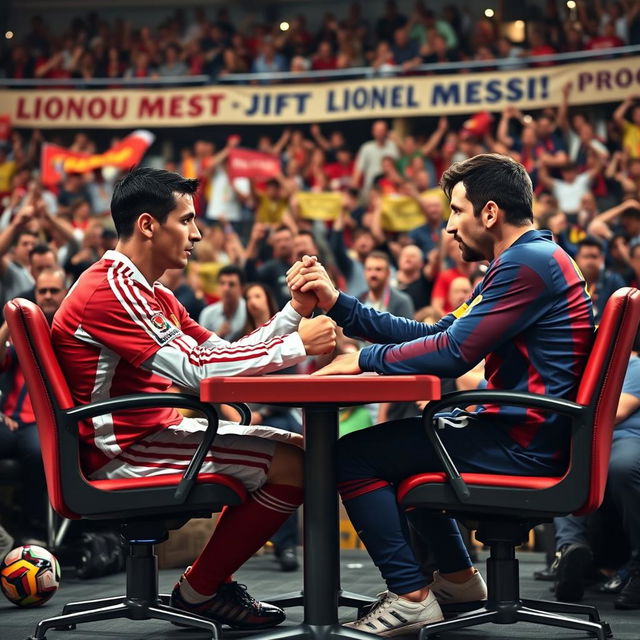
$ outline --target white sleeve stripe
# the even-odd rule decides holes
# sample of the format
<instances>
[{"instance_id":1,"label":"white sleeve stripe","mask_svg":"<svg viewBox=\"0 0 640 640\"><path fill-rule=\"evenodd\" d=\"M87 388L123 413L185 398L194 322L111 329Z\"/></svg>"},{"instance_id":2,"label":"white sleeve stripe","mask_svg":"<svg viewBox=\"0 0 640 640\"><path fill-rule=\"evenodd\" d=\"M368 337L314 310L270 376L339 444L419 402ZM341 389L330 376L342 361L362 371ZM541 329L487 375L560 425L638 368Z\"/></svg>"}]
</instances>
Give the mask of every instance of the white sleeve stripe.
<instances>
[{"instance_id":1,"label":"white sleeve stripe","mask_svg":"<svg viewBox=\"0 0 640 640\"><path fill-rule=\"evenodd\" d=\"M140 319L148 328L147 330L154 339L156 341L157 336L151 323L150 316L144 312L136 301L134 293L137 293L135 286L131 286L131 278L126 279L124 274L121 269L117 276L117 280L121 287L124 295L128 298L132 306L133 311L137 314Z\"/></svg>"},{"instance_id":2,"label":"white sleeve stripe","mask_svg":"<svg viewBox=\"0 0 640 640\"><path fill-rule=\"evenodd\" d=\"M193 347L183 340L175 339L169 346L173 346L178 349L189 355L190 360L195 363L199 363L206 362L208 358L218 356L237 356L244 355L252 357L252 354L259 355L265 355L267 351L271 348L273 344L282 344L282 337L276 337L264 342L251 345L246 345L232 346L227 348L223 347L207 347L205 348L201 345Z\"/></svg>"},{"instance_id":3,"label":"white sleeve stripe","mask_svg":"<svg viewBox=\"0 0 640 640\"><path fill-rule=\"evenodd\" d=\"M188 352L189 360L194 364L208 364L212 362L227 362L253 359L267 355L269 351L283 342L282 338L275 338L266 343L262 343L250 351L244 352L230 352L226 350L218 350L211 352L198 353L193 351Z\"/></svg>"},{"instance_id":4,"label":"white sleeve stripe","mask_svg":"<svg viewBox=\"0 0 640 640\"><path fill-rule=\"evenodd\" d=\"M112 290L115 296L132 320L153 338L155 337L144 322L135 314L129 305L125 300L120 289L120 284L116 277L115 271L120 267L114 263L109 269L107 275L107 279Z\"/></svg>"},{"instance_id":5,"label":"white sleeve stripe","mask_svg":"<svg viewBox=\"0 0 640 640\"><path fill-rule=\"evenodd\" d=\"M252 351L267 345L274 340L281 339L281 337L276 336L276 337L262 342L249 345L231 345L228 347L214 347L217 351L234 354ZM192 349L196 353L201 353L205 354L211 350L210 348L203 348L201 344Z\"/></svg>"},{"instance_id":6,"label":"white sleeve stripe","mask_svg":"<svg viewBox=\"0 0 640 640\"><path fill-rule=\"evenodd\" d=\"M174 345L179 346L183 350L187 351L191 348L190 347L186 341L187 340L184 340L183 336L178 336L180 337L175 338L173 342Z\"/></svg>"},{"instance_id":7,"label":"white sleeve stripe","mask_svg":"<svg viewBox=\"0 0 640 640\"><path fill-rule=\"evenodd\" d=\"M144 296L141 296L140 292L138 288L133 285L130 289L142 305L144 309L144 313L149 317L154 316L154 310L150 307L148 302ZM131 282L131 273L126 274L128 282Z\"/></svg>"}]
</instances>

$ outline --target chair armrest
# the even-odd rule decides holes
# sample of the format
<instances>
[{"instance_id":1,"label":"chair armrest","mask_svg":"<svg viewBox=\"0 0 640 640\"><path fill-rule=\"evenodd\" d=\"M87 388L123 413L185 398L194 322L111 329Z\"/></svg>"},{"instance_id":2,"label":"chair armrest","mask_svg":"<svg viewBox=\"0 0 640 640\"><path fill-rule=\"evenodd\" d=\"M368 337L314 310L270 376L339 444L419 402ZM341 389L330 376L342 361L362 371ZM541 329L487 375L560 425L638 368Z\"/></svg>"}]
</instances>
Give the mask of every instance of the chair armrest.
<instances>
[{"instance_id":1,"label":"chair armrest","mask_svg":"<svg viewBox=\"0 0 640 640\"><path fill-rule=\"evenodd\" d=\"M587 408L574 402L559 398L552 398L538 394L483 389L455 392L445 395L439 400L429 402L423 411L422 418L423 428L441 463L451 486L458 500L464 503L470 498L470 492L444 445L437 431L434 419L435 413L442 409L456 405L463 407L473 404L482 404L487 403L514 406L523 406L545 410L578 418Z\"/></svg>"},{"instance_id":2,"label":"chair armrest","mask_svg":"<svg viewBox=\"0 0 640 640\"><path fill-rule=\"evenodd\" d=\"M195 396L181 393L149 393L127 395L66 410L66 415L76 420L84 419L124 410L149 407L162 407L185 408L193 409L203 414L207 420L208 424L206 431L176 489L174 496L176 501L180 504L184 503L194 485L205 458L210 449L217 432L219 419L215 408L210 404L202 402Z\"/></svg>"}]
</instances>

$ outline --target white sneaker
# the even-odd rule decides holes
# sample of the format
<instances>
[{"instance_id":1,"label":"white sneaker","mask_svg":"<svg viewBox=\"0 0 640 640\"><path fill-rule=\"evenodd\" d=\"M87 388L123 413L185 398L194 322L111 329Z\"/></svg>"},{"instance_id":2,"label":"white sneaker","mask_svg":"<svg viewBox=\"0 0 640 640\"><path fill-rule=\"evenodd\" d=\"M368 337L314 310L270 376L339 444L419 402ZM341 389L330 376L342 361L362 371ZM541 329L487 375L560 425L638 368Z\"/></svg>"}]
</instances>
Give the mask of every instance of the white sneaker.
<instances>
[{"instance_id":1,"label":"white sneaker","mask_svg":"<svg viewBox=\"0 0 640 640\"><path fill-rule=\"evenodd\" d=\"M444 617L437 600L431 590L423 602L413 602L387 591L378 595L378 600L365 616L353 622L343 625L346 627L383 636L391 636L403 634L418 630L426 624L442 621Z\"/></svg>"},{"instance_id":2,"label":"white sneaker","mask_svg":"<svg viewBox=\"0 0 640 640\"><path fill-rule=\"evenodd\" d=\"M439 604L443 605L454 604L459 604L487 600L487 586L480 573L476 571L473 576L463 583L454 583L442 577L438 570L433 572L433 581L428 585L430 590L433 592Z\"/></svg>"}]
</instances>

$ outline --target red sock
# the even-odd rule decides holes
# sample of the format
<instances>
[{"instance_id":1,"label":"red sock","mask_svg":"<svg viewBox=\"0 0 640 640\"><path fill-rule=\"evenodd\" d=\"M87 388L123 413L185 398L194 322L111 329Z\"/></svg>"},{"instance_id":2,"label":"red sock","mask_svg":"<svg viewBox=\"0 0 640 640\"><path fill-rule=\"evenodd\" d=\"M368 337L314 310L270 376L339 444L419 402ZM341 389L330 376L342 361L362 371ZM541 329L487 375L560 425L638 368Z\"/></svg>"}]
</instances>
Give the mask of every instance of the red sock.
<instances>
[{"instance_id":1,"label":"red sock","mask_svg":"<svg viewBox=\"0 0 640 640\"><path fill-rule=\"evenodd\" d=\"M231 507L225 507L221 514L216 528L211 538L192 566L187 576L188 583L198 592L204 595L215 593L219 585L224 582L257 551L267 542L303 500L303 488L279 484L266 484L250 495L245 503Z\"/></svg>"}]
</instances>

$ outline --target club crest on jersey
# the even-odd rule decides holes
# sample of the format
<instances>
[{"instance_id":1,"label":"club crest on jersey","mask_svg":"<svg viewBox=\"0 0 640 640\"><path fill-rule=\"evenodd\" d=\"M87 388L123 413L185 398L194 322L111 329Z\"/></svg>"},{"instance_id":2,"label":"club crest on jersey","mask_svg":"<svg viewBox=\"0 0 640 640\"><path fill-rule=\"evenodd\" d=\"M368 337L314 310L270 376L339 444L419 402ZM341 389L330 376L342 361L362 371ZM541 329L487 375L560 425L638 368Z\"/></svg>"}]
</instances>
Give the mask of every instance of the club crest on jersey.
<instances>
[{"instance_id":1,"label":"club crest on jersey","mask_svg":"<svg viewBox=\"0 0 640 640\"><path fill-rule=\"evenodd\" d=\"M156 340L161 344L164 344L180 333L179 329L177 328L168 321L162 313L156 313L150 318L154 331Z\"/></svg>"}]
</instances>

